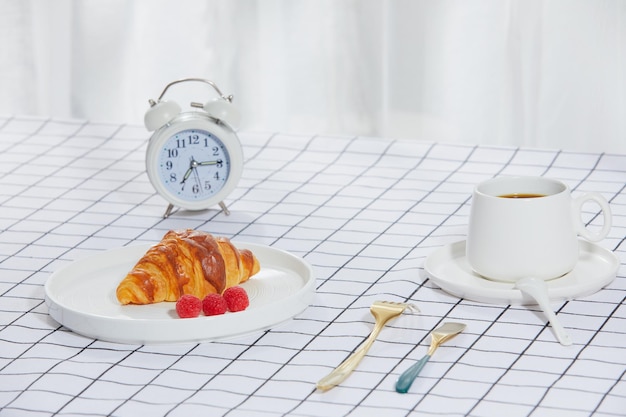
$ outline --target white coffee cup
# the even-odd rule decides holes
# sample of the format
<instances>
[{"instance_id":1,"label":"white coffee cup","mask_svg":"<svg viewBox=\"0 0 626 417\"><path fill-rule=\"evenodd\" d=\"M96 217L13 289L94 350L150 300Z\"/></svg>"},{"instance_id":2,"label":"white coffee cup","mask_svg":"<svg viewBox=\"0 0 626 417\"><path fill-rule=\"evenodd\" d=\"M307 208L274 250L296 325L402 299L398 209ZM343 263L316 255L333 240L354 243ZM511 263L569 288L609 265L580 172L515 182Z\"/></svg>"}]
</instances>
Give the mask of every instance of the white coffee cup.
<instances>
[{"instance_id":1,"label":"white coffee cup","mask_svg":"<svg viewBox=\"0 0 626 417\"><path fill-rule=\"evenodd\" d=\"M511 282L527 277L533 277L548 280L562 276L573 269L579 258L579 236L594 242L605 238L611 226L611 211L608 203L602 195L592 192L573 199L567 186L558 180L542 177L498 177L483 182L475 187L472 198L466 249L467 260L474 271L488 279ZM587 229L581 218L583 203L594 200L601 208L603 215L603 228L597 233Z\"/></svg>"}]
</instances>

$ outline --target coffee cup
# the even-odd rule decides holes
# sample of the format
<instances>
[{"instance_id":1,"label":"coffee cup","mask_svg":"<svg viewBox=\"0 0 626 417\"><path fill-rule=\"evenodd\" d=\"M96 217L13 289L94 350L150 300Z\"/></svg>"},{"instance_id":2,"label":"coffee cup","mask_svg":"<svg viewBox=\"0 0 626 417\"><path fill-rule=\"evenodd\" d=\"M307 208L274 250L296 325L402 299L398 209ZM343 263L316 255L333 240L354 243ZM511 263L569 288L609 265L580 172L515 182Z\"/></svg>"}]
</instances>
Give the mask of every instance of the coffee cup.
<instances>
[{"instance_id":1,"label":"coffee cup","mask_svg":"<svg viewBox=\"0 0 626 417\"><path fill-rule=\"evenodd\" d=\"M600 193L590 192L573 199L569 189L562 181L544 177L497 177L478 184L473 190L466 247L466 257L471 267L477 274L492 280L511 282L527 277L534 277L545 280L557 278L571 271L577 263L579 256L579 236L593 242L606 238L611 226L611 211L607 201ZM597 232L587 228L581 219L583 204L591 201L598 203L603 215L603 227Z\"/></svg>"}]
</instances>

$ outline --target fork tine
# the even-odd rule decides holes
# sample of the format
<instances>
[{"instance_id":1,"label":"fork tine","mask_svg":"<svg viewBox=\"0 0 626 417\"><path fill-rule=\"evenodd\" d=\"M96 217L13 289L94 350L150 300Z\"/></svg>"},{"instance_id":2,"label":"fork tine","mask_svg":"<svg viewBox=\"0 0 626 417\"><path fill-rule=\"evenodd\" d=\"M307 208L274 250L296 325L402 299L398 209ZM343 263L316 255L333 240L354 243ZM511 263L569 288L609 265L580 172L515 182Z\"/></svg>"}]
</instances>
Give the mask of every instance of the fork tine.
<instances>
[{"instance_id":1,"label":"fork tine","mask_svg":"<svg viewBox=\"0 0 626 417\"><path fill-rule=\"evenodd\" d=\"M407 309L414 313L419 313L420 311L416 304L410 303L404 303L388 301L375 301L370 308L374 307L376 305L384 306L390 308L398 308L400 313L404 312Z\"/></svg>"}]
</instances>

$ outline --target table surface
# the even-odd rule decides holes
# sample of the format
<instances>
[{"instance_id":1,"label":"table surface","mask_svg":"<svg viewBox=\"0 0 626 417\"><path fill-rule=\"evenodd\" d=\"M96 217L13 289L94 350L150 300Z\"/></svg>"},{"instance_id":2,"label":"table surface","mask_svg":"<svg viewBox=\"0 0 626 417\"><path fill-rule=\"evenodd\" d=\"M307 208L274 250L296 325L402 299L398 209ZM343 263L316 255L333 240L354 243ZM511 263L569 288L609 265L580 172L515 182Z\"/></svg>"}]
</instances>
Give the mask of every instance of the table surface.
<instances>
[{"instance_id":1,"label":"table surface","mask_svg":"<svg viewBox=\"0 0 626 417\"><path fill-rule=\"evenodd\" d=\"M143 167L148 134L142 126L24 117L0 117L0 416L97 415L357 416L457 415L486 416L626 416L626 268L626 155L459 145L379 138L240 132L246 161L242 180L227 201L230 217L215 208L198 212L177 211L164 220L165 201L153 191ZM288 251L312 264L317 288L311 305L301 314L270 329L226 340L161 345L119 344L80 336L51 319L44 301L44 284L54 271L75 261L122 246L157 242L167 230L191 228ZM562 179L576 194L597 190L611 202L614 223L609 236L598 245L615 252L621 263L615 280L595 294L552 304L575 344L560 346L537 306L487 304L458 298L440 289L424 272L424 260L439 247L465 239L472 187L480 181L498 175L543 175ZM359 347L374 327L369 305L376 299L414 303L422 313L404 314L385 327L357 369L340 386L323 393L314 384ZM394 384L399 375L427 352L431 331L445 321L462 321L468 329L439 348L406 395L395 393ZM592 228L603 223L594 206L586 204L583 218Z\"/></svg>"}]
</instances>

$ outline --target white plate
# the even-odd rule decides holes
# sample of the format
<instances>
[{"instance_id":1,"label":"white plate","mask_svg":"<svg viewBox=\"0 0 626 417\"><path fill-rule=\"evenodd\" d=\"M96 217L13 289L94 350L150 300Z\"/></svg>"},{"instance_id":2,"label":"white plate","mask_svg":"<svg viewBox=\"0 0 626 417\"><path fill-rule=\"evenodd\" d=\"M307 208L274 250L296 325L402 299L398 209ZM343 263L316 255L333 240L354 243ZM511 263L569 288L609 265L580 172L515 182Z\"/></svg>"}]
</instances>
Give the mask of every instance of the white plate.
<instances>
[{"instance_id":1,"label":"white plate","mask_svg":"<svg viewBox=\"0 0 626 417\"><path fill-rule=\"evenodd\" d=\"M444 290L458 297L474 301L495 304L535 304L535 302L526 298L519 290L515 289L513 283L496 282L484 278L472 271L465 256L465 240L444 246L432 253L427 259L424 266L427 276L436 284ZM588 241L580 240L580 257L573 271L563 276L547 282L549 298L553 301L562 301L593 294L611 282L616 276L619 265L619 261L616 255L610 251Z\"/></svg>"},{"instance_id":2,"label":"white plate","mask_svg":"<svg viewBox=\"0 0 626 417\"><path fill-rule=\"evenodd\" d=\"M301 258L280 250L262 245L233 242L237 247L250 249L260 261L261 271L241 285L247 290L250 301L249 307L244 311L209 317L201 315L197 318L182 319L178 318L173 301L146 305L120 305L115 294L118 284L148 249L150 245L133 246L110 250L74 262L53 273L45 285L45 299L50 316L61 324L77 333L93 338L120 343L158 344L180 342L197 342L239 335L268 328L293 317L308 307L315 293L315 281L311 266Z\"/></svg>"}]
</instances>

